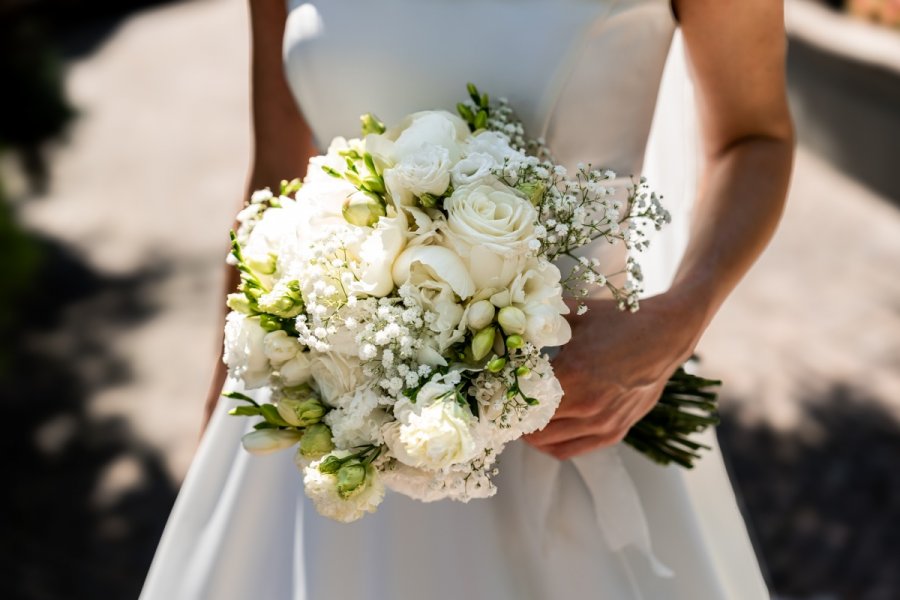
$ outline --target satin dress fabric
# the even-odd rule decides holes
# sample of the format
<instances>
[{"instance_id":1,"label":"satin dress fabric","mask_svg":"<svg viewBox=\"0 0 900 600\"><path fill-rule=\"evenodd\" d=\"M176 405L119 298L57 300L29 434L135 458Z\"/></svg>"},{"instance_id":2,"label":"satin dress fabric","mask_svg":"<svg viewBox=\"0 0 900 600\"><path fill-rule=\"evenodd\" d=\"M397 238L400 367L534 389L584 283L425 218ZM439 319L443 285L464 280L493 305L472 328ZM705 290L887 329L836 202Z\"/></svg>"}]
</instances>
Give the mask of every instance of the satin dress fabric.
<instances>
[{"instance_id":1,"label":"satin dress fabric","mask_svg":"<svg viewBox=\"0 0 900 600\"><path fill-rule=\"evenodd\" d=\"M232 402L223 398L210 423L174 507L143 589L141 600L458 600L562 600L573 599L758 600L769 596L713 435L704 439L713 446L694 470L657 466L624 445L602 449L560 462L519 441L509 445L500 459L496 496L482 501L421 503L390 492L377 512L349 525L321 518L306 497L290 451L259 458L245 453L239 442L250 423L225 414ZM371 111L388 123L426 107L453 110L470 80L492 95L507 97L531 134L545 137L557 161L573 169L579 162L610 168L623 175L649 173L673 215L673 225L653 239L651 251L641 257L648 295L666 290L685 244L696 175L696 128L677 25L665 0L289 0L284 46L285 75L321 149L335 136L357 136L359 115ZM616 261L615 253L597 245L586 252Z\"/></svg>"}]
</instances>

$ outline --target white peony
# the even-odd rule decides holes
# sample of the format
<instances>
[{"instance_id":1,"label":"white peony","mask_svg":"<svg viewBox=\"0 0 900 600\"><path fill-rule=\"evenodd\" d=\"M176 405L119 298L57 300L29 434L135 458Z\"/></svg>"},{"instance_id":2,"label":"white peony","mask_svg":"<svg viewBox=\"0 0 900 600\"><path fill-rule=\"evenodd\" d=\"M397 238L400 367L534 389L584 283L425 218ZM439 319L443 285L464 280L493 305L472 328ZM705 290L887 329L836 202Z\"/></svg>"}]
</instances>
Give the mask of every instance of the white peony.
<instances>
[{"instance_id":1,"label":"white peony","mask_svg":"<svg viewBox=\"0 0 900 600\"><path fill-rule=\"evenodd\" d=\"M366 470L366 482L358 492L345 499L340 497L337 491L337 479L334 475L321 473L317 467L324 459L313 462L303 468L305 493L313 502L319 514L346 523L357 520L367 513L374 513L384 498L385 488L376 470L370 467ZM304 464L298 460L299 465Z\"/></svg>"},{"instance_id":2,"label":"white peony","mask_svg":"<svg viewBox=\"0 0 900 600\"><path fill-rule=\"evenodd\" d=\"M310 380L312 373L312 362L308 354L303 352L297 352L294 356L279 367L279 373L284 386L291 387L306 383Z\"/></svg>"},{"instance_id":3,"label":"white peony","mask_svg":"<svg viewBox=\"0 0 900 600\"><path fill-rule=\"evenodd\" d=\"M364 376L360 362L357 358L337 353L316 354L312 360L311 367L312 378L324 402L334 407L340 397L356 389L364 381Z\"/></svg>"},{"instance_id":4,"label":"white peony","mask_svg":"<svg viewBox=\"0 0 900 600\"><path fill-rule=\"evenodd\" d=\"M259 388L267 384L271 370L265 351L265 337L267 332L260 326L258 318L246 316L236 312L230 312L226 317L223 360L227 364L230 374L234 377L242 379L245 386L249 389Z\"/></svg>"},{"instance_id":5,"label":"white peony","mask_svg":"<svg viewBox=\"0 0 900 600\"><path fill-rule=\"evenodd\" d=\"M537 217L534 207L511 188L493 179L486 182L463 187L456 190L443 203L448 215L444 231L448 246L454 249L463 259L478 289L505 288L522 268L529 252L528 242L534 237L534 223Z\"/></svg>"},{"instance_id":6,"label":"white peony","mask_svg":"<svg viewBox=\"0 0 900 600\"><path fill-rule=\"evenodd\" d=\"M453 399L436 401L422 409L418 414L410 413L408 423L385 429L385 440L395 457L405 464L415 467L436 470L471 460L478 450L470 428L475 420L468 408L462 406Z\"/></svg>"}]
</instances>

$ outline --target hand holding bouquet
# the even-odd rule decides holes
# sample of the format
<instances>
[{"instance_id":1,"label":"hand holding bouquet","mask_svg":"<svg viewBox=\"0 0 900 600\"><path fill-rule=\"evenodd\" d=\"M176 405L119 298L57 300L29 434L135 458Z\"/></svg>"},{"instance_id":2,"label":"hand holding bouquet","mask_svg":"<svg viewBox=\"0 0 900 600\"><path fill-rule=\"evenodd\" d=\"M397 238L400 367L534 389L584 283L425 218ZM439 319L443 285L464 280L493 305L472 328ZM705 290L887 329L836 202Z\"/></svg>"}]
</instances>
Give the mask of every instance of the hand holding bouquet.
<instances>
[{"instance_id":1,"label":"hand holding bouquet","mask_svg":"<svg viewBox=\"0 0 900 600\"><path fill-rule=\"evenodd\" d=\"M237 391L226 395L247 402L232 413L263 418L242 441L249 451L263 453L295 445L307 492L323 515L349 522L378 507L386 487L424 501L449 498L463 501L493 495L497 459L506 444L547 425L564 394L542 349L565 345L571 337L563 291L579 298L598 286L609 291L622 309L637 311L641 277L638 262L630 255L622 273L611 273L599 260L577 256L576 250L600 239L638 251L647 246L645 229L661 227L670 217L642 180L623 187L612 172L580 166L574 175L553 163L541 140L529 140L506 102L493 103L471 85L468 100L458 106L459 115L437 110L414 113L389 130L372 115L362 117L363 138L334 140L326 155L312 158L305 181L283 182L278 194L259 190L238 217L240 226L232 238L231 262L241 271L240 291L229 296L224 357L231 375L247 389L268 387L271 403L262 403ZM678 371L657 406L625 440L655 460L690 465L700 447L686 436L715 422L713 383ZM565 256L574 259L574 267L562 274L553 261ZM624 275L624 285L613 284L614 275Z\"/></svg>"}]
</instances>

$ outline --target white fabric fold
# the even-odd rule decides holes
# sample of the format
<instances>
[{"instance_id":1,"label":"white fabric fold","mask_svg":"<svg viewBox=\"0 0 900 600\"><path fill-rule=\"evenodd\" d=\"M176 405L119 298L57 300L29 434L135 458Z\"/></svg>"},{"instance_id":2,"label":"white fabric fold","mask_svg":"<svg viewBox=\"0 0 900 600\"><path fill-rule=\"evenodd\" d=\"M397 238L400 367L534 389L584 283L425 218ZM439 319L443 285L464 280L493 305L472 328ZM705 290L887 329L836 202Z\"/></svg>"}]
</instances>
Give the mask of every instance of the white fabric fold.
<instances>
[{"instance_id":1,"label":"white fabric fold","mask_svg":"<svg viewBox=\"0 0 900 600\"><path fill-rule=\"evenodd\" d=\"M630 546L636 547L647 559L655 574L662 577L672 577L675 573L654 555L647 521L638 492L632 479L623 463L617 446L613 446L575 457L571 460L591 493L597 523L610 548L619 552Z\"/></svg>"}]
</instances>

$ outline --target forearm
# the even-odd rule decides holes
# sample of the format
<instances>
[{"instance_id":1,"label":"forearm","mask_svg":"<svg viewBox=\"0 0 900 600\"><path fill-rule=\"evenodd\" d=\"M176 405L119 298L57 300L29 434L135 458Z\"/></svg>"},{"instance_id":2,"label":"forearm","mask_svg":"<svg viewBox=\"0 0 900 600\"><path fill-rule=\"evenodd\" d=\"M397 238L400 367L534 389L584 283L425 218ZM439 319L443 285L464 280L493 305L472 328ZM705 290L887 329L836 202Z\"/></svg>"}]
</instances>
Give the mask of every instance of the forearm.
<instances>
[{"instance_id":1,"label":"forearm","mask_svg":"<svg viewBox=\"0 0 900 600\"><path fill-rule=\"evenodd\" d=\"M701 184L691 226L690 241L671 288L671 294L684 310L694 315L698 339L722 303L762 252L774 233L781 216L789 183L793 152L793 139L786 137L751 137L734 144L709 159Z\"/></svg>"}]
</instances>

